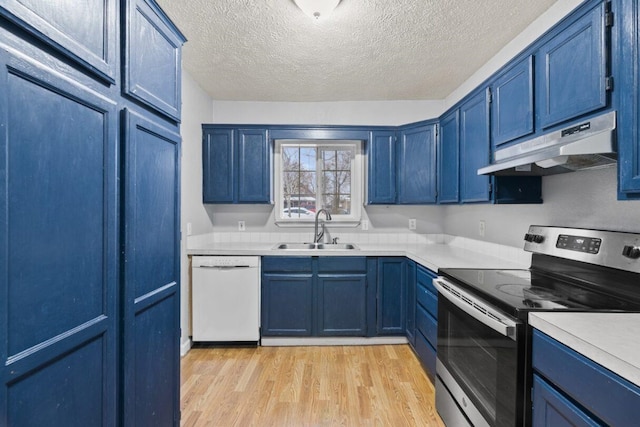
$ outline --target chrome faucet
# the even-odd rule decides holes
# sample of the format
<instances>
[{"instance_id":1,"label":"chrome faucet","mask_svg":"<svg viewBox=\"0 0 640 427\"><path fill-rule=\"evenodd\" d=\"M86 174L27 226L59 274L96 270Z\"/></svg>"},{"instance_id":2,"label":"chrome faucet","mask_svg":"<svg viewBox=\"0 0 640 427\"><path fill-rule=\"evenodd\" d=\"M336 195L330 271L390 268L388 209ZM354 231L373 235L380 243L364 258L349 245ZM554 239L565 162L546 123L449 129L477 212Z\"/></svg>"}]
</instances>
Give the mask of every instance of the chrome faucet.
<instances>
[{"instance_id":1,"label":"chrome faucet","mask_svg":"<svg viewBox=\"0 0 640 427\"><path fill-rule=\"evenodd\" d=\"M318 230L319 220L319 215L324 212L327 221L330 221L332 219L329 211L323 208L317 211L315 216L314 239L314 243L319 243L322 238L323 238L325 231L325 226L323 222L320 233Z\"/></svg>"}]
</instances>

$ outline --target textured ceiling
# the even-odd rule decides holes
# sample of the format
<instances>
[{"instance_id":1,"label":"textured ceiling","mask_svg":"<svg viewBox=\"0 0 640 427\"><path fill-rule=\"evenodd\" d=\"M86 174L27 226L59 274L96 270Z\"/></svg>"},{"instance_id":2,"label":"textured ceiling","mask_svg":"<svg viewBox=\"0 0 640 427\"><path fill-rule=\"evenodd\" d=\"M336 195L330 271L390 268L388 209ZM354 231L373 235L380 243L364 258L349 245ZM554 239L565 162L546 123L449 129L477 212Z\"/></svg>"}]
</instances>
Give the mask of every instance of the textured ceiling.
<instances>
[{"instance_id":1,"label":"textured ceiling","mask_svg":"<svg viewBox=\"0 0 640 427\"><path fill-rule=\"evenodd\" d=\"M328 18L316 21L303 14L291 0L157 0L188 39L183 52L183 66L214 100L285 101L429 100L445 98L518 34L553 4L552 0L343 0Z\"/></svg>"}]
</instances>

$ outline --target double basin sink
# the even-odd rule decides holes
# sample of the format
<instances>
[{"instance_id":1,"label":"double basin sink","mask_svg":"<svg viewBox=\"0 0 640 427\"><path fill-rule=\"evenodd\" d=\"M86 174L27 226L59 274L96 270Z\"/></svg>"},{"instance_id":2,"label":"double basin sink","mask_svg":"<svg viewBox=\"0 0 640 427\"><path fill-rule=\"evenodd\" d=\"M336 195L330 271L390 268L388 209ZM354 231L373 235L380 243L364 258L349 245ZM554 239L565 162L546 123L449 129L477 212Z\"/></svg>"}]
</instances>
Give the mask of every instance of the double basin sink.
<instances>
[{"instance_id":1,"label":"double basin sink","mask_svg":"<svg viewBox=\"0 0 640 427\"><path fill-rule=\"evenodd\" d=\"M359 249L356 245L348 243L278 243L273 249L280 250L307 250L311 251L320 250L357 250Z\"/></svg>"}]
</instances>

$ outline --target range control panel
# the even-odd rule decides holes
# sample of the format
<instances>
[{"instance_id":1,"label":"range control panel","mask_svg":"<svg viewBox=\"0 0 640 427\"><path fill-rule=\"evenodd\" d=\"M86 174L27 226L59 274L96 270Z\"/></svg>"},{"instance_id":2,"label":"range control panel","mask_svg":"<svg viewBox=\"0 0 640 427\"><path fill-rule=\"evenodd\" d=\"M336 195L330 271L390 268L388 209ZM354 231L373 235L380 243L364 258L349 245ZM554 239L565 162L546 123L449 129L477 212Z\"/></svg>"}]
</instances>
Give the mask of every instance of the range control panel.
<instances>
[{"instance_id":1,"label":"range control panel","mask_svg":"<svg viewBox=\"0 0 640 427\"><path fill-rule=\"evenodd\" d=\"M550 255L561 258L574 260L602 266L640 273L640 233L623 232L562 227L531 225L524 238L524 250L536 254Z\"/></svg>"},{"instance_id":2,"label":"range control panel","mask_svg":"<svg viewBox=\"0 0 640 427\"><path fill-rule=\"evenodd\" d=\"M563 234L559 234L556 244L556 248L588 253L595 254L599 252L602 243L602 239L598 238L571 235Z\"/></svg>"}]
</instances>

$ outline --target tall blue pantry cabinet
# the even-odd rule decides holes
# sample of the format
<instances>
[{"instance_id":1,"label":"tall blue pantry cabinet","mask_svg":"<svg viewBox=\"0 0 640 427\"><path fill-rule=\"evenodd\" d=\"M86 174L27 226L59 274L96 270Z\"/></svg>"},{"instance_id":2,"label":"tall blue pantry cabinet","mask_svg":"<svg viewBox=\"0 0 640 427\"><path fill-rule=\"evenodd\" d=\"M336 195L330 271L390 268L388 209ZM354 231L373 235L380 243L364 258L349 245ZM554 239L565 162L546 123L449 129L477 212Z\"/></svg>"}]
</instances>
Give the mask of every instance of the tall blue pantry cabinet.
<instances>
[{"instance_id":1,"label":"tall blue pantry cabinet","mask_svg":"<svg viewBox=\"0 0 640 427\"><path fill-rule=\"evenodd\" d=\"M0 0L0 234L0 425L5 426L165 426L179 425L179 188L181 47L185 40L153 0L99 0L67 2Z\"/></svg>"}]
</instances>

